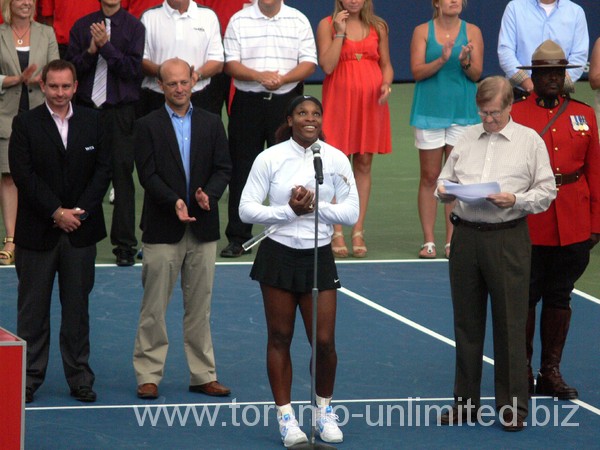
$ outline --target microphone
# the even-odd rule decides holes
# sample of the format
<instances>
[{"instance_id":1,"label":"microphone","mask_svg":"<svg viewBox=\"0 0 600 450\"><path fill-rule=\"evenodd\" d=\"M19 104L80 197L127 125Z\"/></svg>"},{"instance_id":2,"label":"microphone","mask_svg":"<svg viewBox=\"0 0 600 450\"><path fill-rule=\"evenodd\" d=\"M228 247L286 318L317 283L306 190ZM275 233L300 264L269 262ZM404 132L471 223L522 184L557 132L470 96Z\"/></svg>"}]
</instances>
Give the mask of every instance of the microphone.
<instances>
[{"instance_id":1,"label":"microphone","mask_svg":"<svg viewBox=\"0 0 600 450\"><path fill-rule=\"evenodd\" d=\"M318 143L315 143L310 147L313 153L313 158L315 173L315 178L318 184L323 184L324 180L323 175L323 169L321 155L320 153L321 147Z\"/></svg>"}]
</instances>

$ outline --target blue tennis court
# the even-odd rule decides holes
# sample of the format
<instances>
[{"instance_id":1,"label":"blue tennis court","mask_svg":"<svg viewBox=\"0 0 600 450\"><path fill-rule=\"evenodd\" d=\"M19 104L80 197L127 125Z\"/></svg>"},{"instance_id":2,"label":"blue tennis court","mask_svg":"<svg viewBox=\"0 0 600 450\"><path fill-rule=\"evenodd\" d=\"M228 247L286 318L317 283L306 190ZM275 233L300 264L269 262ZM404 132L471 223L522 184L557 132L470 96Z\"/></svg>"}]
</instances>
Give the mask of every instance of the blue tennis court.
<instances>
[{"instance_id":1,"label":"blue tennis court","mask_svg":"<svg viewBox=\"0 0 600 450\"><path fill-rule=\"evenodd\" d=\"M504 433L494 414L485 423L448 427L436 426L439 408L452 402L454 359L452 312L446 261L431 261L379 261L338 263L338 269L343 286L338 295L338 323L336 337L339 363L334 402L346 438L339 448L354 449L438 448L598 448L600 424L600 357L597 326L600 321L600 300L578 292L574 297L572 324L561 369L566 380L580 391L580 400L567 402L538 397L532 399L527 429L520 433ZM281 448L265 366L266 329L259 286L248 277L249 264L219 263L217 268L213 301L212 328L219 381L232 388L231 398L217 399L188 392L188 372L183 351L181 292L177 288L167 316L171 346L158 401L142 401L136 397L132 353L142 292L140 264L133 267L98 266L90 310L92 355L91 364L96 373L97 403L85 405L69 397L58 352L59 308L55 297L52 312L52 347L47 379L26 409L26 449L127 449L132 448L271 449ZM294 374L293 398L305 431L309 431L310 413L307 408L310 395L309 361L310 351L301 324L298 320L293 348ZM0 326L15 332L17 276L13 268L0 268ZM491 336L488 332L482 387L483 403L493 410L493 358Z\"/></svg>"}]
</instances>

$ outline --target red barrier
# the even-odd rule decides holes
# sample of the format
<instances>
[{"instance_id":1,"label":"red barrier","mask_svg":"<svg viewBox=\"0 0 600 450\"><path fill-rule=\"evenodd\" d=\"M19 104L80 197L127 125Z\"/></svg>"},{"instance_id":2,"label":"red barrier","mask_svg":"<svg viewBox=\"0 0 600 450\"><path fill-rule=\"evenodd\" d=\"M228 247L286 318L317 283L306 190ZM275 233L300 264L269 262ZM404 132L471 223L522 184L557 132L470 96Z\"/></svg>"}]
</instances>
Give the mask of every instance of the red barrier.
<instances>
[{"instance_id":1,"label":"red barrier","mask_svg":"<svg viewBox=\"0 0 600 450\"><path fill-rule=\"evenodd\" d=\"M24 449L24 444L25 401L24 397L26 360L26 342L0 327L0 446L1 450Z\"/></svg>"}]
</instances>

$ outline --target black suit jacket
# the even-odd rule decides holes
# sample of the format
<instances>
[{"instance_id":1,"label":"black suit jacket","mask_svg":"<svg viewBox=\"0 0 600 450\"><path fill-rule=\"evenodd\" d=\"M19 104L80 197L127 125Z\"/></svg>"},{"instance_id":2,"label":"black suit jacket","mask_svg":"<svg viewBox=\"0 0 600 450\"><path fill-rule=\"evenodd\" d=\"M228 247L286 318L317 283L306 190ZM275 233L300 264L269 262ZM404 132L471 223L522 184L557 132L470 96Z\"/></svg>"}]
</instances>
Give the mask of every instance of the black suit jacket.
<instances>
[{"instance_id":1,"label":"black suit jacket","mask_svg":"<svg viewBox=\"0 0 600 450\"><path fill-rule=\"evenodd\" d=\"M145 190L142 217L140 226L143 232L142 241L146 243L178 243L185 233L185 224L178 220L175 210L175 205L178 199L186 200L186 178L177 140L171 120L165 107L161 107L136 122L135 133L135 160L140 182ZM231 163L226 135L220 117L196 107L192 114L190 157L190 179L188 213L197 220L190 224L193 232L200 241L208 242L220 239L218 203L229 181L231 173ZM200 186L210 199L210 211L202 210L195 200L194 193Z\"/></svg>"},{"instance_id":2,"label":"black suit jacket","mask_svg":"<svg viewBox=\"0 0 600 450\"><path fill-rule=\"evenodd\" d=\"M69 120L69 130L66 150L63 144L57 127L45 103L14 118L9 148L9 159L11 174L18 189L18 208L16 224L15 241L18 246L33 250L50 250L57 244L62 231L54 225L52 215L59 207L70 208L78 207L88 212L89 216L75 232L68 234L73 247L82 247L94 244L107 236L102 207L102 201L110 181L110 153L102 144L102 136L97 111L73 105L73 115Z\"/></svg>"}]
</instances>

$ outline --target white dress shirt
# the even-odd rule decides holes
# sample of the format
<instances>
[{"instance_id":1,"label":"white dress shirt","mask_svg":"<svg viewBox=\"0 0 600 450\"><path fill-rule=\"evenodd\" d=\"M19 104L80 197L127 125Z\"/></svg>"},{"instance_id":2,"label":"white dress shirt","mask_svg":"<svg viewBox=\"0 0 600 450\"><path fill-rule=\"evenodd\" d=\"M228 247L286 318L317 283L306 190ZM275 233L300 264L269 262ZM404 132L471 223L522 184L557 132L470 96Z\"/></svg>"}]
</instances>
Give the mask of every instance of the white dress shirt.
<instances>
[{"instance_id":1,"label":"white dress shirt","mask_svg":"<svg viewBox=\"0 0 600 450\"><path fill-rule=\"evenodd\" d=\"M484 199L475 204L469 204L458 200L453 211L464 220L475 222L495 223L509 221L544 211L548 208L556 196L555 180L544 141L535 131L516 123L511 119L499 133L487 133L481 124L470 126L463 132L451 153L437 181L447 180L465 185L495 181L499 183L501 192L513 193L517 200L512 208L500 208Z\"/></svg>"}]
</instances>

